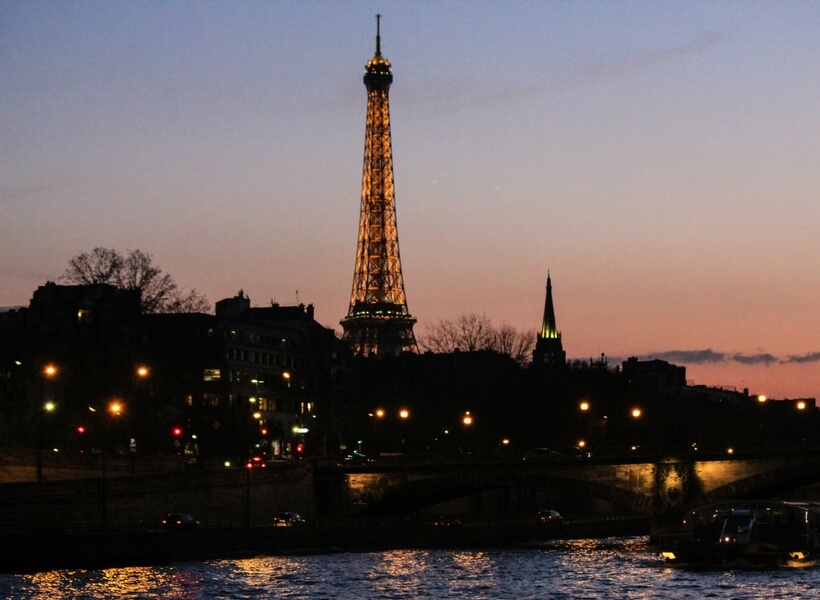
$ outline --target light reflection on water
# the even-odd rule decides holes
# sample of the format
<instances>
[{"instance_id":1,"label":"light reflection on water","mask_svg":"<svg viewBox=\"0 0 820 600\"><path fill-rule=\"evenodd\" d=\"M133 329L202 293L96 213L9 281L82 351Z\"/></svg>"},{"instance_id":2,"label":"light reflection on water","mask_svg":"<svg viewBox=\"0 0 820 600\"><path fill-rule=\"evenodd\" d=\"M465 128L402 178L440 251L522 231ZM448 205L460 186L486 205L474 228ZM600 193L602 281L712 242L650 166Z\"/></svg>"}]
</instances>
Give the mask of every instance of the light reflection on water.
<instances>
[{"instance_id":1,"label":"light reflection on water","mask_svg":"<svg viewBox=\"0 0 820 600\"><path fill-rule=\"evenodd\" d=\"M382 552L268 557L181 563L159 567L136 567L97 571L75 570L53 571L24 575L0 575L0 598L60 599L65 598L101 599L116 598L162 599L329 598L531 598L582 599L617 598L621 600L660 598L673 600L710 598L755 599L813 598L820 587L820 568L755 570L693 571L670 567L645 545L645 538L621 538L606 540L580 540L548 544L538 548L511 550L398 550Z\"/></svg>"}]
</instances>

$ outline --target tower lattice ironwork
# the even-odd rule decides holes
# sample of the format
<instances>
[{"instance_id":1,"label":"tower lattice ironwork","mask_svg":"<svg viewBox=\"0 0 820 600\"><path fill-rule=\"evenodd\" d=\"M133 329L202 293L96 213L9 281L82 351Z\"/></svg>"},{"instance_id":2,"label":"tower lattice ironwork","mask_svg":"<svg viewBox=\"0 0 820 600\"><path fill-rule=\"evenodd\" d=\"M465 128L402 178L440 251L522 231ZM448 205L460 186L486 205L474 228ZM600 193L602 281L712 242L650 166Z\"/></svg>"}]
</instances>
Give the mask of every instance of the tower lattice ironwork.
<instances>
[{"instance_id":1,"label":"tower lattice ironwork","mask_svg":"<svg viewBox=\"0 0 820 600\"><path fill-rule=\"evenodd\" d=\"M416 321L408 312L400 259L396 215L388 92L393 79L390 63L382 56L380 46L379 16L377 15L376 51L372 59L366 64L364 83L367 89L367 111L359 229L354 275L349 310L346 318L341 321L344 331L344 336L356 355L397 355L406 352L419 352L412 328Z\"/></svg>"}]
</instances>

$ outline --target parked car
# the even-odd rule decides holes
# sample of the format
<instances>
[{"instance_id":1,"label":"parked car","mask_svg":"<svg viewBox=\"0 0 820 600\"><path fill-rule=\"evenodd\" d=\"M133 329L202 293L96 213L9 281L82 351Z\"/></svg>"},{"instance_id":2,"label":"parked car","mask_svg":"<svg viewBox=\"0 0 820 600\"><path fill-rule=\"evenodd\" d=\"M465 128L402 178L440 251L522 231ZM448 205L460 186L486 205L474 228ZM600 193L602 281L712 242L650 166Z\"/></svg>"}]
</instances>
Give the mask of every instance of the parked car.
<instances>
[{"instance_id":1,"label":"parked car","mask_svg":"<svg viewBox=\"0 0 820 600\"><path fill-rule=\"evenodd\" d=\"M185 513L168 513L162 520L162 526L169 529L179 529L196 528L200 526L200 523L192 515Z\"/></svg>"},{"instance_id":2,"label":"parked car","mask_svg":"<svg viewBox=\"0 0 820 600\"><path fill-rule=\"evenodd\" d=\"M437 527L461 527L462 525L461 521L455 517L449 516L437 516L433 521L433 525Z\"/></svg>"},{"instance_id":3,"label":"parked car","mask_svg":"<svg viewBox=\"0 0 820 600\"><path fill-rule=\"evenodd\" d=\"M357 451L354 451L350 453L341 457L338 462L339 466L350 465L365 465L373 463L373 460L365 455Z\"/></svg>"},{"instance_id":4,"label":"parked car","mask_svg":"<svg viewBox=\"0 0 820 600\"><path fill-rule=\"evenodd\" d=\"M275 515L273 519L273 523L275 527L287 527L302 526L306 524L305 520L298 512L283 512Z\"/></svg>"},{"instance_id":5,"label":"parked car","mask_svg":"<svg viewBox=\"0 0 820 600\"><path fill-rule=\"evenodd\" d=\"M557 450L562 456L570 458L590 458L592 455L590 451L585 448L581 448L577 446L560 446Z\"/></svg>"},{"instance_id":6,"label":"parked car","mask_svg":"<svg viewBox=\"0 0 820 600\"><path fill-rule=\"evenodd\" d=\"M263 456L255 455L250 458L246 464L247 468L266 468L267 464Z\"/></svg>"},{"instance_id":7,"label":"parked car","mask_svg":"<svg viewBox=\"0 0 820 600\"><path fill-rule=\"evenodd\" d=\"M542 461L563 458L564 456L562 453L556 450L548 448L534 448L527 451L524 455L523 460L528 461Z\"/></svg>"},{"instance_id":8,"label":"parked car","mask_svg":"<svg viewBox=\"0 0 820 600\"><path fill-rule=\"evenodd\" d=\"M540 525L557 526L563 526L563 518L557 510L540 510L536 513L535 520L536 524Z\"/></svg>"}]
</instances>

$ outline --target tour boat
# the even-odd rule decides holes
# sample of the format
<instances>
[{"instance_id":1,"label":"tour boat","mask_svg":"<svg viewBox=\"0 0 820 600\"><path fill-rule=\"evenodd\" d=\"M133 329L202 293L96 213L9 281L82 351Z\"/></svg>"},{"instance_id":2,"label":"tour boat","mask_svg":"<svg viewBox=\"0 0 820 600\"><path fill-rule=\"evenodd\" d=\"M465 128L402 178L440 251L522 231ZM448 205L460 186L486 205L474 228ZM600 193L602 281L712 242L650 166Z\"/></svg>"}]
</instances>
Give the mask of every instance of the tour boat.
<instances>
[{"instance_id":1,"label":"tour boat","mask_svg":"<svg viewBox=\"0 0 820 600\"><path fill-rule=\"evenodd\" d=\"M660 541L661 555L669 561L686 564L722 566L749 566L797 563L803 564L813 562L820 553L820 502L800 501L739 500L708 505L689 511L684 520L682 533L662 537Z\"/></svg>"}]
</instances>

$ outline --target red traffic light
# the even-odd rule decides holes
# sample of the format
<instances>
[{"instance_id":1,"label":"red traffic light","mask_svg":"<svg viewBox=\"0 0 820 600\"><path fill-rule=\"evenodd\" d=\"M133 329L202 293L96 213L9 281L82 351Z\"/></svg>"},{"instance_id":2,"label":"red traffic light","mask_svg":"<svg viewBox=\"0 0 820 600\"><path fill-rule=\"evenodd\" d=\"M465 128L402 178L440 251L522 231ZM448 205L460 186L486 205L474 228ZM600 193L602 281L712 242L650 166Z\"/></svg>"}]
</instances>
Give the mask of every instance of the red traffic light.
<instances>
[{"instance_id":1,"label":"red traffic light","mask_svg":"<svg viewBox=\"0 0 820 600\"><path fill-rule=\"evenodd\" d=\"M172 431L172 435L175 437L181 437L183 433L183 431L181 427L174 427Z\"/></svg>"},{"instance_id":2,"label":"red traffic light","mask_svg":"<svg viewBox=\"0 0 820 600\"><path fill-rule=\"evenodd\" d=\"M82 435L83 434L87 431L86 430L84 426L80 425L81 426L78 426L76 430L78 434Z\"/></svg>"},{"instance_id":3,"label":"red traffic light","mask_svg":"<svg viewBox=\"0 0 820 600\"><path fill-rule=\"evenodd\" d=\"M297 444L296 449L297 454L302 454L304 451L304 446L302 443L298 443L300 444Z\"/></svg>"}]
</instances>

